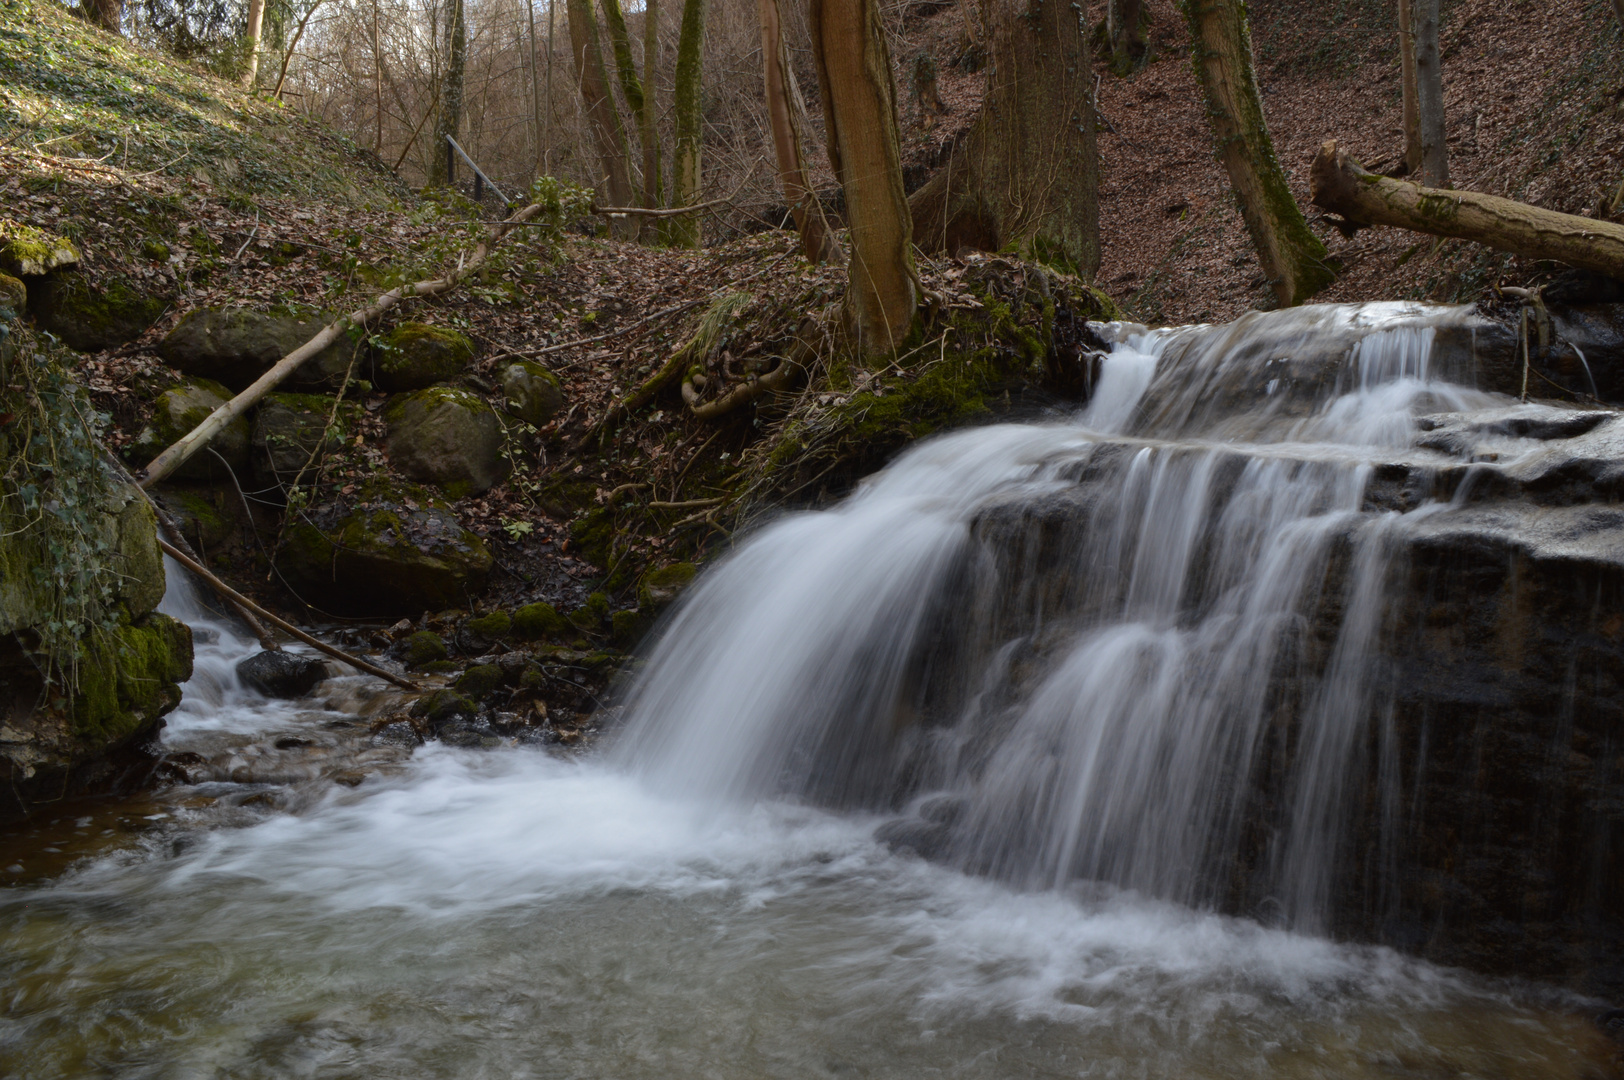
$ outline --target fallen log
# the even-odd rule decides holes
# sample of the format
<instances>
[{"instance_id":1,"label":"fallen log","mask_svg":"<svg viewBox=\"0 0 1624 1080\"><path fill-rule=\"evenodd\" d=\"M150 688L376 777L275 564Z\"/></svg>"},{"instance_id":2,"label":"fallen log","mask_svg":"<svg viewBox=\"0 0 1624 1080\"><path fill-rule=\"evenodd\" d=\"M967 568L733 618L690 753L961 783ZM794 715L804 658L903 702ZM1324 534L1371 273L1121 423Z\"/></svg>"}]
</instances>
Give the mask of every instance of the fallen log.
<instances>
[{"instance_id":1,"label":"fallen log","mask_svg":"<svg viewBox=\"0 0 1624 1080\"><path fill-rule=\"evenodd\" d=\"M1311 166L1310 185L1312 204L1345 217L1354 228L1370 225L1388 225L1437 236L1464 239L1529 258L1553 260L1624 281L1624 226L1601 220L1556 212L1505 198L1468 191L1425 188L1418 184L1386 178L1364 170L1334 139L1323 143Z\"/></svg>"},{"instance_id":2,"label":"fallen log","mask_svg":"<svg viewBox=\"0 0 1624 1080\"><path fill-rule=\"evenodd\" d=\"M200 578L223 597L316 649L358 669L407 690L417 691L422 688L414 682L320 640L266 610L231 588L215 575L174 546L160 537L158 543L162 550Z\"/></svg>"},{"instance_id":3,"label":"fallen log","mask_svg":"<svg viewBox=\"0 0 1624 1080\"><path fill-rule=\"evenodd\" d=\"M489 226L484 239L468 259L442 278L430 279L398 287L380 296L370 304L339 318L325 327L306 343L281 359L245 390L217 409L193 430L157 456L136 479L142 487L149 487L171 473L207 443L212 437L251 407L311 357L319 353L353 326L365 326L407 298L439 295L450 290L483 265L494 246L514 228L528 221L544 208L539 204L531 204L507 219Z\"/></svg>"}]
</instances>

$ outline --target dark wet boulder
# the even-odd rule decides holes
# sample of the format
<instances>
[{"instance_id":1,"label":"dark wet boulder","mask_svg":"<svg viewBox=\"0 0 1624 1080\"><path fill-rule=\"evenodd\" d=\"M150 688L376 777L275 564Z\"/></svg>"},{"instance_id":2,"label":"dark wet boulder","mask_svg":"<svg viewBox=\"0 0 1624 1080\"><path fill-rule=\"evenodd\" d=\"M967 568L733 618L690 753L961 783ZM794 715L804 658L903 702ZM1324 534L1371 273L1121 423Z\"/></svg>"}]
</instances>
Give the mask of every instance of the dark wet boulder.
<instances>
[{"instance_id":1,"label":"dark wet boulder","mask_svg":"<svg viewBox=\"0 0 1624 1080\"><path fill-rule=\"evenodd\" d=\"M453 682L453 689L475 700L483 699L495 691L504 682L504 673L502 668L495 664L481 664L469 668Z\"/></svg>"},{"instance_id":2,"label":"dark wet boulder","mask_svg":"<svg viewBox=\"0 0 1624 1080\"><path fill-rule=\"evenodd\" d=\"M426 630L420 630L403 639L398 645L396 651L399 658L410 668L421 668L432 663L442 662L448 659L449 653L446 643L440 635Z\"/></svg>"},{"instance_id":3,"label":"dark wet boulder","mask_svg":"<svg viewBox=\"0 0 1624 1080\"><path fill-rule=\"evenodd\" d=\"M926 859L937 859L945 854L951 842L951 830L945 825L912 817L894 819L879 826L872 835L876 841L899 853L912 853Z\"/></svg>"},{"instance_id":4,"label":"dark wet boulder","mask_svg":"<svg viewBox=\"0 0 1624 1080\"><path fill-rule=\"evenodd\" d=\"M435 387L392 398L386 412L390 462L411 480L434 485L453 498L482 493L506 477L509 465L502 455L505 434L495 411L480 397L463 389Z\"/></svg>"},{"instance_id":5,"label":"dark wet boulder","mask_svg":"<svg viewBox=\"0 0 1624 1080\"><path fill-rule=\"evenodd\" d=\"M191 311L157 346L157 352L167 363L187 374L217 380L239 393L278 361L314 337L329 321L326 317L268 314L243 308L208 308ZM360 345L360 331L350 331L292 372L284 385L292 390L337 389Z\"/></svg>"},{"instance_id":6,"label":"dark wet boulder","mask_svg":"<svg viewBox=\"0 0 1624 1080\"><path fill-rule=\"evenodd\" d=\"M277 563L281 573L306 602L339 614L375 617L395 617L467 605L484 589L493 560L483 540L463 527L449 506L422 487L376 482L350 497L312 507L289 527Z\"/></svg>"},{"instance_id":7,"label":"dark wet boulder","mask_svg":"<svg viewBox=\"0 0 1624 1080\"><path fill-rule=\"evenodd\" d=\"M411 707L410 714L425 720L436 729L476 717L479 708L472 699L453 689L441 689L419 699Z\"/></svg>"},{"instance_id":8,"label":"dark wet boulder","mask_svg":"<svg viewBox=\"0 0 1624 1080\"><path fill-rule=\"evenodd\" d=\"M265 650L239 661L235 669L243 684L267 697L283 699L299 698L308 694L327 677L326 665L319 659L282 650L273 651Z\"/></svg>"},{"instance_id":9,"label":"dark wet boulder","mask_svg":"<svg viewBox=\"0 0 1624 1080\"><path fill-rule=\"evenodd\" d=\"M75 272L50 275L41 280L32 297L32 309L37 325L60 339L71 348L83 352L93 352L118 347L138 338L162 316L169 304L164 296L145 292L116 277L93 283Z\"/></svg>"},{"instance_id":10,"label":"dark wet boulder","mask_svg":"<svg viewBox=\"0 0 1624 1080\"><path fill-rule=\"evenodd\" d=\"M518 418L538 427L548 422L562 409L564 398L557 376L540 364L528 361L517 361L504 366L501 371L501 384L508 411Z\"/></svg>"},{"instance_id":11,"label":"dark wet boulder","mask_svg":"<svg viewBox=\"0 0 1624 1080\"><path fill-rule=\"evenodd\" d=\"M423 389L456 378L474 359L474 346L467 336L453 329L416 322L403 322L374 343L373 380L378 387L390 393L400 393Z\"/></svg>"},{"instance_id":12,"label":"dark wet boulder","mask_svg":"<svg viewBox=\"0 0 1624 1080\"><path fill-rule=\"evenodd\" d=\"M359 406L349 402L339 403L330 395L275 393L268 394L257 409L249 445L253 476L258 489L287 489L303 471L309 476L322 455L337 451L354 428L360 414Z\"/></svg>"}]
</instances>

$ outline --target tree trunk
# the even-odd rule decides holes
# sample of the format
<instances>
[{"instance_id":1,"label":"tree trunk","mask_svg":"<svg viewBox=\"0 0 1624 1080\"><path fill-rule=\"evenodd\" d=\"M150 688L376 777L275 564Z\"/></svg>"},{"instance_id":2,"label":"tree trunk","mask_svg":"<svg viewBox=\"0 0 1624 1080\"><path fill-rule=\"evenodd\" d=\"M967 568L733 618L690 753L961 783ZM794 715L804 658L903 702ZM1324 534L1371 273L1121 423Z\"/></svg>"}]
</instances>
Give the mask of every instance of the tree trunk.
<instances>
[{"instance_id":1,"label":"tree trunk","mask_svg":"<svg viewBox=\"0 0 1624 1080\"><path fill-rule=\"evenodd\" d=\"M659 8L657 0L645 0L644 11L643 58L646 107L643 114L641 135L644 173L644 204L652 209L662 207L664 195L658 124L659 25Z\"/></svg>"},{"instance_id":2,"label":"tree trunk","mask_svg":"<svg viewBox=\"0 0 1624 1080\"><path fill-rule=\"evenodd\" d=\"M913 237L924 251L955 251L967 247L996 252L1014 247L1024 255L1091 277L1099 265L1097 188L1098 173L1089 48L1081 17L1072 6L1043 0L982 0L982 16L991 38L991 80L982 111L965 142L945 167L910 199Z\"/></svg>"},{"instance_id":3,"label":"tree trunk","mask_svg":"<svg viewBox=\"0 0 1624 1080\"><path fill-rule=\"evenodd\" d=\"M1423 154L1418 97L1414 25L1412 14L1412 0L1397 0L1402 90L1402 115L1405 140L1404 163L1406 175L1419 175L1422 168Z\"/></svg>"},{"instance_id":4,"label":"tree trunk","mask_svg":"<svg viewBox=\"0 0 1624 1080\"><path fill-rule=\"evenodd\" d=\"M1107 0L1107 41L1111 54L1111 69L1117 74L1124 75L1130 72L1143 54L1145 39L1143 24L1145 14L1142 0Z\"/></svg>"},{"instance_id":5,"label":"tree trunk","mask_svg":"<svg viewBox=\"0 0 1624 1080\"><path fill-rule=\"evenodd\" d=\"M770 121L778 170L785 198L801 238L803 253L810 262L817 263L835 259L838 251L809 180L804 159L804 138L806 111L788 56L782 33L778 0L759 0L761 24L765 98Z\"/></svg>"},{"instance_id":6,"label":"tree trunk","mask_svg":"<svg viewBox=\"0 0 1624 1080\"><path fill-rule=\"evenodd\" d=\"M1343 216L1357 225L1384 224L1438 236L1466 239L1529 258L1554 260L1624 281L1624 225L1552 211L1503 198L1471 192L1428 188L1409 182L1388 179L1365 171L1334 140L1324 143L1312 163L1311 184L1313 204Z\"/></svg>"},{"instance_id":7,"label":"tree trunk","mask_svg":"<svg viewBox=\"0 0 1624 1080\"><path fill-rule=\"evenodd\" d=\"M437 186L455 184L455 168L448 140L456 137L460 129L467 55L467 39L464 0L450 0L447 26L448 60L435 130L434 143L430 148L430 183Z\"/></svg>"},{"instance_id":8,"label":"tree trunk","mask_svg":"<svg viewBox=\"0 0 1624 1080\"><path fill-rule=\"evenodd\" d=\"M1414 7L1417 99L1422 148L1421 183L1435 187L1450 187L1439 47L1439 0L1412 0Z\"/></svg>"},{"instance_id":9,"label":"tree trunk","mask_svg":"<svg viewBox=\"0 0 1624 1080\"><path fill-rule=\"evenodd\" d=\"M702 52L704 29L705 0L685 0L676 62L674 95L675 135L672 205L677 208L694 205L700 189L702 129L701 98ZM696 214L673 219L668 227L668 239L675 246L696 248L700 246L700 225Z\"/></svg>"},{"instance_id":10,"label":"tree trunk","mask_svg":"<svg viewBox=\"0 0 1624 1080\"><path fill-rule=\"evenodd\" d=\"M530 83L532 110L533 159L532 180L539 178L542 174L543 148L543 118L541 72L538 60L539 52L535 16L535 0L527 0L530 62Z\"/></svg>"},{"instance_id":11,"label":"tree trunk","mask_svg":"<svg viewBox=\"0 0 1624 1080\"><path fill-rule=\"evenodd\" d=\"M93 24L114 35L122 35L123 0L86 0L85 10Z\"/></svg>"},{"instance_id":12,"label":"tree trunk","mask_svg":"<svg viewBox=\"0 0 1624 1080\"><path fill-rule=\"evenodd\" d=\"M912 257L912 227L902 179L895 86L886 38L877 0L810 0L809 21L832 169L844 191L851 246L846 304L849 321L860 353L876 358L893 354L907 336L917 314L918 280Z\"/></svg>"},{"instance_id":13,"label":"tree trunk","mask_svg":"<svg viewBox=\"0 0 1624 1080\"><path fill-rule=\"evenodd\" d=\"M632 205L633 197L629 171L627 143L619 114L609 93L595 17L589 0L567 0L567 11L573 56L584 109L595 138L601 163L606 175L607 196L614 205ZM627 238L635 232L637 223L623 220L611 224L617 235Z\"/></svg>"},{"instance_id":14,"label":"tree trunk","mask_svg":"<svg viewBox=\"0 0 1624 1080\"><path fill-rule=\"evenodd\" d=\"M1263 270L1281 306L1298 305L1335 280L1324 245L1314 236L1294 201L1269 137L1254 73L1248 21L1242 0L1184 0L1184 11L1192 32L1197 72L1203 85L1210 125Z\"/></svg>"},{"instance_id":15,"label":"tree trunk","mask_svg":"<svg viewBox=\"0 0 1624 1080\"><path fill-rule=\"evenodd\" d=\"M643 146L643 164L645 172L643 188L646 195L649 185L646 173L648 168L647 137L653 126L651 106L646 97L644 80L639 78L631 48L628 30L619 0L603 0L606 23L609 29L619 79L628 110L633 118ZM650 239L657 227L653 221L644 219L639 229L641 239Z\"/></svg>"},{"instance_id":16,"label":"tree trunk","mask_svg":"<svg viewBox=\"0 0 1624 1080\"><path fill-rule=\"evenodd\" d=\"M256 81L259 67L265 0L250 0L248 10L246 30L249 50L246 69L242 77L242 86L246 89L252 89ZM373 35L376 37L376 27Z\"/></svg>"}]
</instances>

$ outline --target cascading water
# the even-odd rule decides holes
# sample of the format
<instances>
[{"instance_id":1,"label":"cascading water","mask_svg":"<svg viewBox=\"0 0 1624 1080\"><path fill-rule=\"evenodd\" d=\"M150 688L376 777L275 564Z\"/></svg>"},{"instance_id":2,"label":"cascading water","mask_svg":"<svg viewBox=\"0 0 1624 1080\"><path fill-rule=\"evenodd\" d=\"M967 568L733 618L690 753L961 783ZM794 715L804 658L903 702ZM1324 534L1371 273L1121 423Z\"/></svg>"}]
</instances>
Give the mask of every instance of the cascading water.
<instances>
[{"instance_id":1,"label":"cascading water","mask_svg":"<svg viewBox=\"0 0 1624 1080\"><path fill-rule=\"evenodd\" d=\"M1311 935L1334 887L1361 757L1391 754L1382 640L1401 538L1458 510L1443 498L1373 496L1394 460L1425 470L1452 458L1417 445L1418 414L1505 407L1433 370L1432 336L1451 311L1369 304L1252 316L1228 327L1149 332L1124 326L1081 416L953 433L915 448L832 511L789 515L762 529L698 581L664 626L616 744L595 759L563 761L534 750L474 752L433 745L351 787L317 784L273 814L233 761L290 771L370 688L354 677L338 702L261 703L235 685L230 662L253 646L173 588L167 607L199 631L199 670L166 736L172 747L226 739L230 758L166 804L175 818L123 854L87 861L49 882L0 892L0 1075L43 1076L870 1076L1372 1077L1402 1075L1598 1076L1614 1052L1569 998L1443 971L1383 949L1337 945ZM1528 448L1513 434L1496 444L1507 458Z\"/></svg>"}]
</instances>

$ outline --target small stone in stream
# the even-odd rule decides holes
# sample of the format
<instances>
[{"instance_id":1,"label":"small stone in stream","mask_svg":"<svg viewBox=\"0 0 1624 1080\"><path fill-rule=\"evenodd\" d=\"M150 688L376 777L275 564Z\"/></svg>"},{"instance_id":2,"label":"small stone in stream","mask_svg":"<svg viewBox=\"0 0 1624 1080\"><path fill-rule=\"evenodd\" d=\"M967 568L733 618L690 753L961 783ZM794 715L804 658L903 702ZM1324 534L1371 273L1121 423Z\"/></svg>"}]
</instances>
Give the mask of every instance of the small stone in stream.
<instances>
[{"instance_id":1,"label":"small stone in stream","mask_svg":"<svg viewBox=\"0 0 1624 1080\"><path fill-rule=\"evenodd\" d=\"M315 658L285 651L272 651L266 650L255 654L239 662L235 669L239 679L247 686L267 697L284 699L301 697L310 692L327 677L326 665Z\"/></svg>"},{"instance_id":2,"label":"small stone in stream","mask_svg":"<svg viewBox=\"0 0 1624 1080\"><path fill-rule=\"evenodd\" d=\"M947 826L914 818L900 818L883 824L876 829L873 838L897 853L911 852L927 860L937 858L945 853L952 834Z\"/></svg>"},{"instance_id":3,"label":"small stone in stream","mask_svg":"<svg viewBox=\"0 0 1624 1080\"><path fill-rule=\"evenodd\" d=\"M408 668L420 668L438 661L444 661L450 656L446 643L439 635L427 630L420 630L404 639L404 644L400 651L400 657Z\"/></svg>"},{"instance_id":4,"label":"small stone in stream","mask_svg":"<svg viewBox=\"0 0 1624 1080\"><path fill-rule=\"evenodd\" d=\"M437 728L460 719L475 717L478 711L476 703L454 689L441 689L417 701L410 710L412 715L424 718L433 726Z\"/></svg>"},{"instance_id":5,"label":"small stone in stream","mask_svg":"<svg viewBox=\"0 0 1624 1080\"><path fill-rule=\"evenodd\" d=\"M500 686L503 680L502 668L494 664L484 664L470 667L452 684L455 690L476 700L488 696Z\"/></svg>"},{"instance_id":6,"label":"small stone in stream","mask_svg":"<svg viewBox=\"0 0 1624 1080\"><path fill-rule=\"evenodd\" d=\"M507 407L512 414L533 425L539 427L551 420L562 407L564 400L557 376L541 365L530 361L518 361L505 366L501 373L501 382Z\"/></svg>"},{"instance_id":7,"label":"small stone in stream","mask_svg":"<svg viewBox=\"0 0 1624 1080\"><path fill-rule=\"evenodd\" d=\"M526 605L518 609L512 617L510 632L515 639L523 641L534 641L546 637L562 636L568 630L568 624L552 605L539 602Z\"/></svg>"},{"instance_id":8,"label":"small stone in stream","mask_svg":"<svg viewBox=\"0 0 1624 1080\"><path fill-rule=\"evenodd\" d=\"M277 749L281 750L306 748L314 745L311 740L304 739L296 737L284 737L276 740L273 745Z\"/></svg>"}]
</instances>

